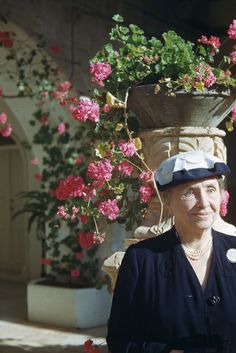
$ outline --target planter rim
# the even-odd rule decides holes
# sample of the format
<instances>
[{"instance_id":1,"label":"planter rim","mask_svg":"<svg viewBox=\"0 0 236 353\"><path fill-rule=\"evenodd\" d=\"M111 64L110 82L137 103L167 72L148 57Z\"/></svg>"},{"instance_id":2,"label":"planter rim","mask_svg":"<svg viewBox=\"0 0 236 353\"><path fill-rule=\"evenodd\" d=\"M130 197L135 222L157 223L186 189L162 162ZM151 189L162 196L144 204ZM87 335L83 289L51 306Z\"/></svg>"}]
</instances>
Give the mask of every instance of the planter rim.
<instances>
[{"instance_id":1,"label":"planter rim","mask_svg":"<svg viewBox=\"0 0 236 353\"><path fill-rule=\"evenodd\" d=\"M50 287L55 288L67 290L81 290L79 291L86 290L92 290L96 289L97 290L101 290L94 286L88 287L72 287L60 285L54 285L49 283L45 283L44 280L45 279L40 278L39 279L35 279L28 282L28 285L34 285L46 287ZM104 287L103 285L101 289Z\"/></svg>"},{"instance_id":2,"label":"planter rim","mask_svg":"<svg viewBox=\"0 0 236 353\"><path fill-rule=\"evenodd\" d=\"M232 95L232 94L236 94L236 87L233 87L234 88L218 87L218 88L206 89L202 92L197 90L192 92L187 92L182 89L182 90L178 90L173 92L174 92L176 96L189 96L192 97L198 96L203 96L203 97L214 97L214 96L217 96L218 97L222 96L222 97L226 97ZM136 91L142 92L142 94L155 94L157 97L158 95L166 95L167 92L168 92L168 89L166 88L166 85L156 83L156 84L139 85L139 86L135 86L130 89L129 95L131 95L133 91L133 92ZM161 87L161 91L157 93L156 94L154 93L154 90L157 84ZM171 96L167 96L172 98ZM145 91L145 92L142 92L142 91Z\"/></svg>"}]
</instances>

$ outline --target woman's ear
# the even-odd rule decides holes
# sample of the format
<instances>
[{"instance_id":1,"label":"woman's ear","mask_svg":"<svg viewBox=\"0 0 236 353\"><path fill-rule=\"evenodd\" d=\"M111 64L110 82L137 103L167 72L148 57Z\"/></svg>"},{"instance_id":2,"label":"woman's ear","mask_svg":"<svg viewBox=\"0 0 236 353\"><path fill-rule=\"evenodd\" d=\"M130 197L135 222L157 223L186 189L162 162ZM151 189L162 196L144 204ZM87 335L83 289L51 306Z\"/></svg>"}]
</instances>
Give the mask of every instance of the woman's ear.
<instances>
[{"instance_id":1,"label":"woman's ear","mask_svg":"<svg viewBox=\"0 0 236 353\"><path fill-rule=\"evenodd\" d=\"M220 212L220 216L224 216L223 217L227 215L228 210L227 209L227 205L229 200L229 196L230 196L228 192L228 191L224 190L226 189L221 189L220 194L221 192L221 197Z\"/></svg>"}]
</instances>

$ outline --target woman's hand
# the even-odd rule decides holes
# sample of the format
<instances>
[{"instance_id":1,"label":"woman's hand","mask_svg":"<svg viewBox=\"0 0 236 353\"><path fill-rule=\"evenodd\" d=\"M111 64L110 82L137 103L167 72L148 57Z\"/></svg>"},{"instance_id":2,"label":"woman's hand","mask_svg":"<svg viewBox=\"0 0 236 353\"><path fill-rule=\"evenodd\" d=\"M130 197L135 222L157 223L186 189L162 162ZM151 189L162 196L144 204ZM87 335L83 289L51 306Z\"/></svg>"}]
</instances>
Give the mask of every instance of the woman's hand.
<instances>
[{"instance_id":1,"label":"woman's hand","mask_svg":"<svg viewBox=\"0 0 236 353\"><path fill-rule=\"evenodd\" d=\"M168 353L184 353L184 351L182 350L172 350Z\"/></svg>"}]
</instances>

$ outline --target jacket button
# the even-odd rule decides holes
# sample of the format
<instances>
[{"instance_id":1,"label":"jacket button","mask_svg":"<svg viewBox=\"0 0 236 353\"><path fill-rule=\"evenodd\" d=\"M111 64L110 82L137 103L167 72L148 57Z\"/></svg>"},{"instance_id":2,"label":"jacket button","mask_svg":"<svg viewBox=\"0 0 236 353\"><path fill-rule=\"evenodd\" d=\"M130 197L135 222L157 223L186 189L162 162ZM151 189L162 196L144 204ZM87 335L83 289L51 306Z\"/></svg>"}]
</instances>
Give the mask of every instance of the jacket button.
<instances>
[{"instance_id":1,"label":"jacket button","mask_svg":"<svg viewBox=\"0 0 236 353\"><path fill-rule=\"evenodd\" d=\"M210 306L215 306L219 304L220 302L220 297L218 296L214 296L216 295L213 296L208 298L207 300L207 304Z\"/></svg>"}]
</instances>

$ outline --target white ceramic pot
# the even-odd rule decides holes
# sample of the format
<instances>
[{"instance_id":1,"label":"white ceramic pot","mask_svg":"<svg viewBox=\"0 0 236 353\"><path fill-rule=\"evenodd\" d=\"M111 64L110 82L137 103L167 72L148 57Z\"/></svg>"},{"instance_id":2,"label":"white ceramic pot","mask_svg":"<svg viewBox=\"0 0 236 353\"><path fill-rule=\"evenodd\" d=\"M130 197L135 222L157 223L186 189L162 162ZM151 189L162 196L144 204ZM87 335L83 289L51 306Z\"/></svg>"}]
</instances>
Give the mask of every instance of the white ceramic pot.
<instances>
[{"instance_id":1,"label":"white ceramic pot","mask_svg":"<svg viewBox=\"0 0 236 353\"><path fill-rule=\"evenodd\" d=\"M37 322L65 327L84 328L94 327L106 324L109 316L111 303L111 296L105 287L99 290L95 288L83 288L79 289L75 288L67 288L41 284L42 280L36 280L29 283L27 287L27 303L28 317L29 321Z\"/></svg>"}]
</instances>

